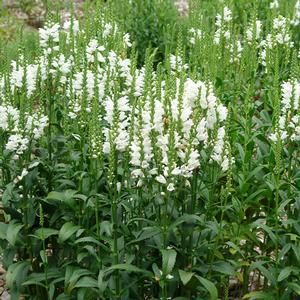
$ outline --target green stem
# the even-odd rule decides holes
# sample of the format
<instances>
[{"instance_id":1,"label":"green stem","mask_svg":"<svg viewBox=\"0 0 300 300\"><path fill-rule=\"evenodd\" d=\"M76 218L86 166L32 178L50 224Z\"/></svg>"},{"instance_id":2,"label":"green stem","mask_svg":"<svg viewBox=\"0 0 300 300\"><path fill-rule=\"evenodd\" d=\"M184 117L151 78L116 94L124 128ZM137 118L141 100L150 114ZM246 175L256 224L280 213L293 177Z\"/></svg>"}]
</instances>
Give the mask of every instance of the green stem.
<instances>
[{"instance_id":1,"label":"green stem","mask_svg":"<svg viewBox=\"0 0 300 300\"><path fill-rule=\"evenodd\" d=\"M112 198L113 196L112 203L112 214L113 234L113 262L115 265L119 264L118 242L118 232L117 234L118 226L117 206L116 192L116 188L112 193ZM120 286L119 273L120 272L116 271L115 276L115 285L116 291L115 298L119 300L120 294Z\"/></svg>"}]
</instances>

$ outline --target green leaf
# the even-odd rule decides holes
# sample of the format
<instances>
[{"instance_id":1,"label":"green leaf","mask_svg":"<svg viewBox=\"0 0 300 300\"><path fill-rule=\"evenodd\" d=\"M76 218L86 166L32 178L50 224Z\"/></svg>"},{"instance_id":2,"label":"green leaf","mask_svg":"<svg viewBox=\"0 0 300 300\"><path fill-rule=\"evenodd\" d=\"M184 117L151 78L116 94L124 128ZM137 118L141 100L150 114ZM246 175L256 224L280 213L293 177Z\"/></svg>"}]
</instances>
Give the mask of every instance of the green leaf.
<instances>
[{"instance_id":1,"label":"green leaf","mask_svg":"<svg viewBox=\"0 0 300 300\"><path fill-rule=\"evenodd\" d=\"M243 253L239 246L238 246L232 242L229 241L225 243L232 249L228 250L232 253L237 253L237 252L243 256Z\"/></svg>"},{"instance_id":2,"label":"green leaf","mask_svg":"<svg viewBox=\"0 0 300 300\"><path fill-rule=\"evenodd\" d=\"M82 248L86 250L87 250L87 251L89 255L94 257L98 262L99 260L99 259L97 255L96 248L94 246L90 245L86 245Z\"/></svg>"},{"instance_id":3,"label":"green leaf","mask_svg":"<svg viewBox=\"0 0 300 300\"><path fill-rule=\"evenodd\" d=\"M220 77L216 77L216 81L215 84L216 88L217 88L223 85L223 81Z\"/></svg>"},{"instance_id":4,"label":"green leaf","mask_svg":"<svg viewBox=\"0 0 300 300\"><path fill-rule=\"evenodd\" d=\"M152 269L156 278L160 279L162 275L162 273L160 269L159 268L156 263L153 263L152 265Z\"/></svg>"},{"instance_id":5,"label":"green leaf","mask_svg":"<svg viewBox=\"0 0 300 300\"><path fill-rule=\"evenodd\" d=\"M300 262L300 247L295 244L293 244L292 247L294 253L296 257L298 262Z\"/></svg>"},{"instance_id":6,"label":"green leaf","mask_svg":"<svg viewBox=\"0 0 300 300\"><path fill-rule=\"evenodd\" d=\"M80 278L84 276L88 276L92 274L89 270L76 268L71 266L69 266L66 268L65 279L65 283L66 291L67 293L71 293L73 289L74 289L76 284L80 279Z\"/></svg>"},{"instance_id":7,"label":"green leaf","mask_svg":"<svg viewBox=\"0 0 300 300\"><path fill-rule=\"evenodd\" d=\"M255 227L260 228L261 228L266 232L267 232L270 238L273 242L275 244L276 244L278 239L271 229L270 227L265 224L266 222L267 221L263 219L259 219L254 222L253 222L251 226L255 228Z\"/></svg>"},{"instance_id":8,"label":"green leaf","mask_svg":"<svg viewBox=\"0 0 300 300\"><path fill-rule=\"evenodd\" d=\"M64 202L66 200L66 196L64 192L61 192L53 191L49 193L47 197L47 199L56 200L58 200Z\"/></svg>"},{"instance_id":9,"label":"green leaf","mask_svg":"<svg viewBox=\"0 0 300 300\"><path fill-rule=\"evenodd\" d=\"M253 200L254 198L257 202L257 197L260 196L260 194L264 194L262 193L266 192L266 189L259 189L255 192L250 194L246 199L247 202L249 202ZM262 196L264 195L261 195L261 198Z\"/></svg>"},{"instance_id":10,"label":"green leaf","mask_svg":"<svg viewBox=\"0 0 300 300\"><path fill-rule=\"evenodd\" d=\"M2 223L0 223L0 239L5 240L6 240L7 234L7 232L8 224Z\"/></svg>"},{"instance_id":11,"label":"green leaf","mask_svg":"<svg viewBox=\"0 0 300 300\"><path fill-rule=\"evenodd\" d=\"M103 221L102 223L101 221L100 228L100 235L103 235L101 234L106 233L107 236L110 237L112 236L112 229L113 225L108 221Z\"/></svg>"},{"instance_id":12,"label":"green leaf","mask_svg":"<svg viewBox=\"0 0 300 300\"><path fill-rule=\"evenodd\" d=\"M80 264L82 260L89 256L90 255L86 252L81 252L77 253L77 263Z\"/></svg>"},{"instance_id":13,"label":"green leaf","mask_svg":"<svg viewBox=\"0 0 300 300\"><path fill-rule=\"evenodd\" d=\"M292 283L288 283L288 287L294 291L297 295L300 295L300 285L293 282Z\"/></svg>"},{"instance_id":14,"label":"green leaf","mask_svg":"<svg viewBox=\"0 0 300 300\"><path fill-rule=\"evenodd\" d=\"M246 182L250 181L250 180L252 177L257 175L257 173L259 173L265 166L263 165L261 165L255 168L255 169L251 171L246 179Z\"/></svg>"},{"instance_id":15,"label":"green leaf","mask_svg":"<svg viewBox=\"0 0 300 300\"><path fill-rule=\"evenodd\" d=\"M220 261L213 264L212 267L213 270L223 274L233 276L235 274L235 270L234 269L229 263L224 261Z\"/></svg>"},{"instance_id":16,"label":"green leaf","mask_svg":"<svg viewBox=\"0 0 300 300\"><path fill-rule=\"evenodd\" d=\"M15 246L16 242L18 238L18 235L20 231L24 226L25 225L14 223L15 222L10 222L7 228L6 237L7 241L13 246Z\"/></svg>"},{"instance_id":17,"label":"green leaf","mask_svg":"<svg viewBox=\"0 0 300 300\"><path fill-rule=\"evenodd\" d=\"M60 270L55 268L51 268L47 270L47 277L45 273L33 273L28 276L27 275L26 281L21 284L24 285L34 285L38 284L42 282L46 282L46 278L47 280L56 278L55 282L56 280L57 282L59 277L60 278L59 280L61 281L65 279L63 278Z\"/></svg>"},{"instance_id":18,"label":"green leaf","mask_svg":"<svg viewBox=\"0 0 300 300\"><path fill-rule=\"evenodd\" d=\"M64 294L60 294L56 299L57 300L70 300L74 299L72 296Z\"/></svg>"},{"instance_id":19,"label":"green leaf","mask_svg":"<svg viewBox=\"0 0 300 300\"><path fill-rule=\"evenodd\" d=\"M243 299L248 299L252 300L259 299L270 300L274 299L274 295L271 293L260 291L253 291L255 292L251 292L245 295L244 295Z\"/></svg>"},{"instance_id":20,"label":"green leaf","mask_svg":"<svg viewBox=\"0 0 300 300\"><path fill-rule=\"evenodd\" d=\"M216 286L210 281L200 276L196 275L196 277L209 293L210 295L210 299L213 300L217 300L218 298L218 292Z\"/></svg>"},{"instance_id":21,"label":"green leaf","mask_svg":"<svg viewBox=\"0 0 300 300\"><path fill-rule=\"evenodd\" d=\"M176 260L176 258L177 254L175 250L171 249L167 250L161 250L162 256L162 270L164 275L170 274L172 271L174 267Z\"/></svg>"},{"instance_id":22,"label":"green leaf","mask_svg":"<svg viewBox=\"0 0 300 300\"><path fill-rule=\"evenodd\" d=\"M103 245L99 242L99 241L92 237L84 237L77 239L75 242L75 244L82 243L93 243L99 246Z\"/></svg>"},{"instance_id":23,"label":"green leaf","mask_svg":"<svg viewBox=\"0 0 300 300\"><path fill-rule=\"evenodd\" d=\"M47 263L47 255L46 251L42 250L40 250L40 256L43 262L43 263Z\"/></svg>"},{"instance_id":24,"label":"green leaf","mask_svg":"<svg viewBox=\"0 0 300 300\"><path fill-rule=\"evenodd\" d=\"M77 192L76 190L67 190L63 192L61 192L53 191L48 194L47 199L52 200L58 200L64 203L65 203L71 207L74 207L75 203L75 196Z\"/></svg>"},{"instance_id":25,"label":"green leaf","mask_svg":"<svg viewBox=\"0 0 300 300\"><path fill-rule=\"evenodd\" d=\"M71 237L80 227L72 224L71 222L66 222L61 228L59 232L58 240L60 244L61 243L62 243Z\"/></svg>"},{"instance_id":26,"label":"green leaf","mask_svg":"<svg viewBox=\"0 0 300 300\"><path fill-rule=\"evenodd\" d=\"M280 260L284 258L284 257L291 248L292 244L288 243L289 244L285 244L283 248L281 250L278 256L279 261Z\"/></svg>"},{"instance_id":27,"label":"green leaf","mask_svg":"<svg viewBox=\"0 0 300 300\"><path fill-rule=\"evenodd\" d=\"M58 230L57 230L50 228L40 228L35 231L34 235L30 235L33 236L41 240L45 240L51 236L53 235L57 235L58 234Z\"/></svg>"},{"instance_id":28,"label":"green leaf","mask_svg":"<svg viewBox=\"0 0 300 300\"><path fill-rule=\"evenodd\" d=\"M93 278L89 276L85 276L81 278L77 281L77 282L74 287L77 288L97 288L98 286L98 281Z\"/></svg>"},{"instance_id":29,"label":"green leaf","mask_svg":"<svg viewBox=\"0 0 300 300\"><path fill-rule=\"evenodd\" d=\"M282 281L288 277L289 277L294 268L292 267L286 267L282 269L277 279L278 282Z\"/></svg>"},{"instance_id":30,"label":"green leaf","mask_svg":"<svg viewBox=\"0 0 300 300\"><path fill-rule=\"evenodd\" d=\"M186 214L180 217L173 223L169 226L169 231L171 231L175 229L175 228L183 223L193 224L198 223L203 223L203 219L196 215Z\"/></svg>"},{"instance_id":31,"label":"green leaf","mask_svg":"<svg viewBox=\"0 0 300 300\"><path fill-rule=\"evenodd\" d=\"M185 285L190 281L194 274L193 272L187 272L183 270L179 270L179 275L181 280L183 284L184 285Z\"/></svg>"},{"instance_id":32,"label":"green leaf","mask_svg":"<svg viewBox=\"0 0 300 300\"><path fill-rule=\"evenodd\" d=\"M49 289L48 294L49 300L53 300L55 292L55 285L51 282L49 286Z\"/></svg>"},{"instance_id":33,"label":"green leaf","mask_svg":"<svg viewBox=\"0 0 300 300\"><path fill-rule=\"evenodd\" d=\"M99 271L98 280L98 287L101 293L103 293L105 290L108 284L108 283L109 282L104 280L105 274L106 273L102 270Z\"/></svg>"},{"instance_id":34,"label":"green leaf","mask_svg":"<svg viewBox=\"0 0 300 300\"><path fill-rule=\"evenodd\" d=\"M128 245L139 242L146 239L149 239L160 234L161 233L161 229L157 227L147 227L142 230L137 239L133 240L126 244Z\"/></svg>"},{"instance_id":35,"label":"green leaf","mask_svg":"<svg viewBox=\"0 0 300 300\"><path fill-rule=\"evenodd\" d=\"M117 270L123 270L128 272L143 273L148 276L151 277L153 274L150 272L146 270L141 269L133 265L129 264L118 264L114 265L105 270L105 275L106 275L112 271Z\"/></svg>"},{"instance_id":36,"label":"green leaf","mask_svg":"<svg viewBox=\"0 0 300 300\"><path fill-rule=\"evenodd\" d=\"M11 202L17 198L17 194L15 190L15 184L13 183L9 183L6 187L6 188L1 198L1 201L4 207L8 207L10 205L10 201Z\"/></svg>"},{"instance_id":37,"label":"green leaf","mask_svg":"<svg viewBox=\"0 0 300 300\"><path fill-rule=\"evenodd\" d=\"M273 274L265 267L262 265L266 262L262 261L258 261L251 264L250 270L258 269L269 281L272 285L276 286L277 281Z\"/></svg>"},{"instance_id":38,"label":"green leaf","mask_svg":"<svg viewBox=\"0 0 300 300\"><path fill-rule=\"evenodd\" d=\"M240 157L242 161L244 161L245 153L243 148L241 144L237 143L236 146L239 152Z\"/></svg>"},{"instance_id":39,"label":"green leaf","mask_svg":"<svg viewBox=\"0 0 300 300\"><path fill-rule=\"evenodd\" d=\"M9 266L6 275L6 285L10 290L12 300L13 299L19 299L19 296L23 289L22 288L22 284L27 278L27 274L29 270L31 264L27 261L22 261L13 264Z\"/></svg>"},{"instance_id":40,"label":"green leaf","mask_svg":"<svg viewBox=\"0 0 300 300\"><path fill-rule=\"evenodd\" d=\"M146 240L144 239L149 239L155 236L160 234L161 233L161 229L158 227L147 227L146 229L145 227L139 236L136 240L136 242L139 241Z\"/></svg>"}]
</instances>

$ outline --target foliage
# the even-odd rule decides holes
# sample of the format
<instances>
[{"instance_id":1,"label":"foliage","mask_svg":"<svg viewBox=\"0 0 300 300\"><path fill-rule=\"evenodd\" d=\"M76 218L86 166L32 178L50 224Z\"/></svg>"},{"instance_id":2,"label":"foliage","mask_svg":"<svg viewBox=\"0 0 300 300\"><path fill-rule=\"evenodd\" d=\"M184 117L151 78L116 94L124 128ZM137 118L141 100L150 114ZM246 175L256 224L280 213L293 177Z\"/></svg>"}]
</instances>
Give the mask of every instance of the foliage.
<instances>
[{"instance_id":1,"label":"foliage","mask_svg":"<svg viewBox=\"0 0 300 300\"><path fill-rule=\"evenodd\" d=\"M73 16L68 20L60 20L53 15L39 32L39 40L22 35L13 55L9 47L1 47L6 62L0 71L0 188L3 219L0 224L0 246L4 250L3 264L7 270L6 283L13 299L70 299L292 299L300 294L300 174L299 170L300 110L300 63L296 1L287 2L265 1L191 1L189 16L179 22L173 11L166 12L170 2L150 1L123 1L119 12L116 8L119 1L97 6L80 22Z\"/></svg>"},{"instance_id":2,"label":"foliage","mask_svg":"<svg viewBox=\"0 0 300 300\"><path fill-rule=\"evenodd\" d=\"M138 0L136 1L131 1L131 5L128 5L128 1L110 1L108 4L113 16L124 31L129 33L135 43L135 46L138 53L138 65L142 66L144 62L146 54L146 50L148 47L157 48L155 59L156 64L164 60L166 52L176 49L176 35L178 34L180 25L183 26L183 22L180 22L177 12L172 0Z\"/></svg>"}]
</instances>

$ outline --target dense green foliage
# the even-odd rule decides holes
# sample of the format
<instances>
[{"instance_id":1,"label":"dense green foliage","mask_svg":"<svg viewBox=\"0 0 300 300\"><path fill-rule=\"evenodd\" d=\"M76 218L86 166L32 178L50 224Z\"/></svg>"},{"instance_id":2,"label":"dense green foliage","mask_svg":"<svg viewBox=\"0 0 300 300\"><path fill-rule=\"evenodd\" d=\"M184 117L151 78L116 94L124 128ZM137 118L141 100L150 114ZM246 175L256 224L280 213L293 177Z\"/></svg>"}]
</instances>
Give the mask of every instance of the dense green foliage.
<instances>
[{"instance_id":1,"label":"dense green foliage","mask_svg":"<svg viewBox=\"0 0 300 300\"><path fill-rule=\"evenodd\" d=\"M136 49L138 52L138 63L141 67L145 59L146 51L147 47L157 48L155 62L163 61L166 53L172 49L176 49L176 36L178 32L180 24L184 22L179 19L176 9L171 0L162 1L160 0L139 0L131 2L133 3L129 6L127 1L119 2L113 1L109 4L115 19L125 32L128 32L135 44Z\"/></svg>"},{"instance_id":2,"label":"dense green foliage","mask_svg":"<svg viewBox=\"0 0 300 300\"><path fill-rule=\"evenodd\" d=\"M7 271L6 282L13 300L22 296L26 299L178 299L265 299L288 300L300 295L300 60L299 43L300 1L273 1L196 1L191 1L189 15L181 18L170 2L161 0L133 1L90 2L82 20L61 20L58 11L50 15L49 20L39 32L22 33L12 44L0 44L0 95L0 190L1 202L0 245L3 250L3 264Z\"/></svg>"}]
</instances>

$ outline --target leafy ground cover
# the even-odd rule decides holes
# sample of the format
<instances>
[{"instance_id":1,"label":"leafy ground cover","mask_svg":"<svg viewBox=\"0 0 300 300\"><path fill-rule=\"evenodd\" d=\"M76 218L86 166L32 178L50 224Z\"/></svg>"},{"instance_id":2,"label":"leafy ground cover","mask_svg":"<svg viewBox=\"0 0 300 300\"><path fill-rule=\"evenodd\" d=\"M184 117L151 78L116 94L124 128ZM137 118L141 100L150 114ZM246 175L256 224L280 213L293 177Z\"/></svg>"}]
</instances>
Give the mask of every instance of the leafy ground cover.
<instances>
[{"instance_id":1,"label":"leafy ground cover","mask_svg":"<svg viewBox=\"0 0 300 300\"><path fill-rule=\"evenodd\" d=\"M47 20L37 32L31 31L28 37L22 33L12 42L14 54L6 43L0 46L4 58L0 73L0 187L1 203L0 244L3 251L3 265L7 269L6 284L12 299L178 299L297 299L300 294L300 176L299 162L300 120L299 108L300 90L300 62L299 41L300 1L190 1L188 16L180 17L171 2L158 0L148 1L129 1L88 2L80 21L73 13L67 18L58 10L49 9Z\"/></svg>"}]
</instances>

